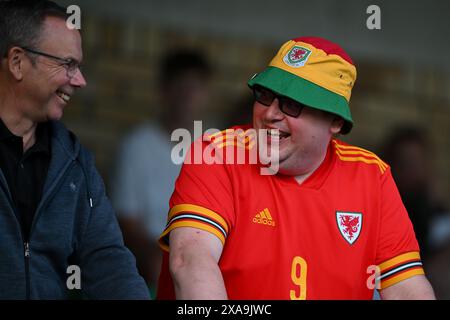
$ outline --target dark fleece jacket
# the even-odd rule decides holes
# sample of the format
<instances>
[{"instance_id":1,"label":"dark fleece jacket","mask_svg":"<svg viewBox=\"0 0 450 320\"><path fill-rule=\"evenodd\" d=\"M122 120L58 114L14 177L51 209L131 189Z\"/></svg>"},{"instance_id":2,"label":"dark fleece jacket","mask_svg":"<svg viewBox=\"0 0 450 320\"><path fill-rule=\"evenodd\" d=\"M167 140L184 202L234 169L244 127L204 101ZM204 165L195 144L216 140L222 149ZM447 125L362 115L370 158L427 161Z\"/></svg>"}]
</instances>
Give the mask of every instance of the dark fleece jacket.
<instances>
[{"instance_id":1,"label":"dark fleece jacket","mask_svg":"<svg viewBox=\"0 0 450 320\"><path fill-rule=\"evenodd\" d=\"M51 159L42 197L35 214L31 229L29 242L25 244L6 180L0 171L0 299L64 299L68 297L67 279L73 273L67 273L68 265L77 265L81 272L81 289L85 297L92 299L149 299L149 294L145 282L138 274L133 256L124 245L121 233L111 205L106 195L103 182L95 167L92 155L80 145L76 137L59 122L51 122Z\"/></svg>"}]
</instances>

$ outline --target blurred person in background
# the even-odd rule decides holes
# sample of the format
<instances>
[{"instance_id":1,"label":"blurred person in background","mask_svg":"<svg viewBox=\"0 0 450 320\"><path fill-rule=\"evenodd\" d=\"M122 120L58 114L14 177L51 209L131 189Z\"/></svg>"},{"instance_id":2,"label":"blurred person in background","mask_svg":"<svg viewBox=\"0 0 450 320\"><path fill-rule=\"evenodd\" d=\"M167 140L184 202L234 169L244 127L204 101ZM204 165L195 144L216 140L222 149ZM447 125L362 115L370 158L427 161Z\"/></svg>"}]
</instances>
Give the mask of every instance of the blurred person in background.
<instances>
[{"instance_id":1,"label":"blurred person in background","mask_svg":"<svg viewBox=\"0 0 450 320\"><path fill-rule=\"evenodd\" d=\"M75 135L67 129L60 120L75 91L87 85L80 68L83 59L81 35L78 30L68 28L66 10L51 1L12 0L0 2L0 196L0 299L68 299L74 288L68 286L69 266L76 265L79 269L77 285L84 297L92 299L148 299L149 295L143 279L139 276L133 255L124 245L120 229L92 155L82 146Z\"/></svg>"},{"instance_id":2,"label":"blurred person in background","mask_svg":"<svg viewBox=\"0 0 450 320\"><path fill-rule=\"evenodd\" d=\"M251 93L247 92L236 100L227 114L224 118L223 124L220 128L229 128L238 124L246 124L251 122L252 118L252 109L247 107L252 104L254 99Z\"/></svg>"},{"instance_id":3,"label":"blurred person in background","mask_svg":"<svg viewBox=\"0 0 450 320\"><path fill-rule=\"evenodd\" d=\"M447 246L434 254L427 260L425 267L427 271L427 275L432 285L438 299L443 299L450 300L450 244L447 244Z\"/></svg>"},{"instance_id":4,"label":"blurred person in background","mask_svg":"<svg viewBox=\"0 0 450 320\"><path fill-rule=\"evenodd\" d=\"M385 141L381 153L386 162L391 166L393 176L416 233L416 236L421 248L421 256L425 261L450 243L450 214L438 197L432 169L433 147L425 130L421 128L409 125L398 125L390 134Z\"/></svg>"},{"instance_id":5,"label":"blurred person in background","mask_svg":"<svg viewBox=\"0 0 450 320\"><path fill-rule=\"evenodd\" d=\"M432 167L434 156L433 146L425 129L416 126L406 125L398 125L391 132L384 143L382 153L386 161L390 166L404 204L412 221L421 250L421 254L428 277L435 291L437 298L442 299L450 299L450 214L441 200L438 192Z\"/></svg>"},{"instance_id":6,"label":"blurred person in background","mask_svg":"<svg viewBox=\"0 0 450 320\"><path fill-rule=\"evenodd\" d=\"M171 141L171 134L175 129L184 128L192 131L194 121L200 118L201 111L210 103L210 95L209 84L211 69L207 59L199 51L179 48L163 56L160 66L158 82L159 106L151 106L158 109L160 115L153 121L147 121L136 128L124 138L118 151L118 158L111 183L113 204L116 210L126 244L136 256L139 271L146 281L152 293L154 293L159 273L161 262L161 253L157 244L157 239L166 226L166 214L169 208L169 199L174 187L175 180L179 173L180 165L174 164L171 159L171 152L173 145Z\"/></svg>"}]
</instances>

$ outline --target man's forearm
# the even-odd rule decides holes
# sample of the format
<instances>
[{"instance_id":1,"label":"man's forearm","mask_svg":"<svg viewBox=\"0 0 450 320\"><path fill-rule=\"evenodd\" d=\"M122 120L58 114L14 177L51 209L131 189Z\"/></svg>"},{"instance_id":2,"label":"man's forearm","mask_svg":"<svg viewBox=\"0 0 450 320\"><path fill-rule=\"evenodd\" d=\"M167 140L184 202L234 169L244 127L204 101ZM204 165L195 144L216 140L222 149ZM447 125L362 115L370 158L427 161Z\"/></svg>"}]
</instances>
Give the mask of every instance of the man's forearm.
<instances>
[{"instance_id":1,"label":"man's forearm","mask_svg":"<svg viewBox=\"0 0 450 320\"><path fill-rule=\"evenodd\" d=\"M431 285L425 276L421 275L418 275L405 280L385 289L380 292L381 298L384 300L435 300L436 298L433 289Z\"/></svg>"},{"instance_id":2,"label":"man's forearm","mask_svg":"<svg viewBox=\"0 0 450 320\"><path fill-rule=\"evenodd\" d=\"M180 263L171 270L176 296L177 299L186 300L223 300L228 299L222 275L218 265L214 260L206 257L198 259L189 259Z\"/></svg>"}]
</instances>

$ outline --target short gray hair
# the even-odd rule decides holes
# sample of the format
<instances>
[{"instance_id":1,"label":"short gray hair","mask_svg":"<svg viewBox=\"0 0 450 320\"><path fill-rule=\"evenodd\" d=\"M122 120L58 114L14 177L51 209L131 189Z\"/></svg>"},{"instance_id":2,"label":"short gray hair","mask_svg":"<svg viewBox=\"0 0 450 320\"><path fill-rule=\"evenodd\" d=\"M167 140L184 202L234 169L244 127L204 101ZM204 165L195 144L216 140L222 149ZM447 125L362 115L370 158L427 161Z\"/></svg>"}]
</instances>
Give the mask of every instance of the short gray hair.
<instances>
[{"instance_id":1,"label":"short gray hair","mask_svg":"<svg viewBox=\"0 0 450 320\"><path fill-rule=\"evenodd\" d=\"M52 1L44 0L0 0L0 57L4 58L7 56L9 49L15 46L35 48L40 39L43 23L46 17L52 16L67 20L68 16L65 9Z\"/></svg>"}]
</instances>

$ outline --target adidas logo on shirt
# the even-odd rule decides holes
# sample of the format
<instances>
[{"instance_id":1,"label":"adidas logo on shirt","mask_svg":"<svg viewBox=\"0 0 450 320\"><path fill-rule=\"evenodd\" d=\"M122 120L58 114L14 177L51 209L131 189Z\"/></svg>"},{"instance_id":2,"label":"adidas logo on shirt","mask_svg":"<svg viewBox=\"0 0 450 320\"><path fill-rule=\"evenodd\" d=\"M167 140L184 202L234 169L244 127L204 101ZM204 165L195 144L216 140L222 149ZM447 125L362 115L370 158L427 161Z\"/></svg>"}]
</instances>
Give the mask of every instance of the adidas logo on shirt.
<instances>
[{"instance_id":1,"label":"adidas logo on shirt","mask_svg":"<svg viewBox=\"0 0 450 320\"><path fill-rule=\"evenodd\" d=\"M253 217L253 222L259 224L267 225L270 226L275 227L275 222L272 217L267 207L264 210L255 215L254 219Z\"/></svg>"}]
</instances>

